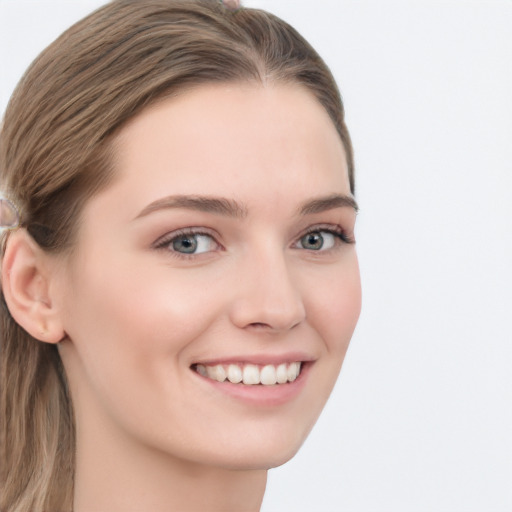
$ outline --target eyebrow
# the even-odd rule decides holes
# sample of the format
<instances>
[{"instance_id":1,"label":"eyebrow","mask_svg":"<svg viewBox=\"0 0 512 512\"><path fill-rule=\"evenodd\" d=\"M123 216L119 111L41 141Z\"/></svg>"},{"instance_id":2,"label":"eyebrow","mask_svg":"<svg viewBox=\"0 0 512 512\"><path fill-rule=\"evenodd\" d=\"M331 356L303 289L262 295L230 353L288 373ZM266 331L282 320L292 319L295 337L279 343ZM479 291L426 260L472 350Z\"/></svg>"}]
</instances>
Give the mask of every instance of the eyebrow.
<instances>
[{"instance_id":1,"label":"eyebrow","mask_svg":"<svg viewBox=\"0 0 512 512\"><path fill-rule=\"evenodd\" d=\"M352 196L340 194L335 194L324 197L316 198L305 203L300 207L299 212L300 215L309 215L319 213L333 209L345 207L353 208L357 213L359 210L358 204Z\"/></svg>"},{"instance_id":2,"label":"eyebrow","mask_svg":"<svg viewBox=\"0 0 512 512\"><path fill-rule=\"evenodd\" d=\"M156 200L144 208L135 218L136 219L146 216L154 212L167 209L178 209L182 208L221 215L236 218L245 218L248 214L248 210L246 206L234 200L220 197L203 196L195 195L176 195L174 196L169 196ZM359 209L354 197L348 195L334 194L324 197L316 198L308 201L302 205L298 210L299 215L304 216L319 213L333 209L345 207L353 208L357 212Z\"/></svg>"},{"instance_id":3,"label":"eyebrow","mask_svg":"<svg viewBox=\"0 0 512 512\"><path fill-rule=\"evenodd\" d=\"M175 196L170 196L159 199L153 202L147 206L137 215L136 219L146 216L156 211L167 209L177 209L181 208L195 210L208 213L212 213L237 218L243 218L247 216L247 208L241 204L234 200L216 197L191 195L177 195Z\"/></svg>"}]
</instances>

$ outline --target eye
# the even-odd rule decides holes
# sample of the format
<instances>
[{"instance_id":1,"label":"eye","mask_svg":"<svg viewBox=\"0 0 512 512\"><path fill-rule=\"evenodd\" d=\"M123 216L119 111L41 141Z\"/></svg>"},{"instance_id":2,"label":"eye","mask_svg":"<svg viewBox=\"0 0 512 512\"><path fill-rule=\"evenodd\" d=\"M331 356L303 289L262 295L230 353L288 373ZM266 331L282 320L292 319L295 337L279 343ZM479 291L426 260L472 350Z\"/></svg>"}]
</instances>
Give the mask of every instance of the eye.
<instances>
[{"instance_id":1,"label":"eye","mask_svg":"<svg viewBox=\"0 0 512 512\"><path fill-rule=\"evenodd\" d=\"M187 235L181 235L173 239L171 244L174 251L186 254L199 254L215 249L215 244L213 240L209 235L199 234Z\"/></svg>"},{"instance_id":2,"label":"eye","mask_svg":"<svg viewBox=\"0 0 512 512\"><path fill-rule=\"evenodd\" d=\"M172 233L164 237L154 245L158 249L164 249L176 254L186 256L191 255L195 255L214 251L219 248L219 244L215 240L212 235L205 233L184 231L177 233Z\"/></svg>"},{"instance_id":3,"label":"eye","mask_svg":"<svg viewBox=\"0 0 512 512\"><path fill-rule=\"evenodd\" d=\"M334 249L342 244L351 244L356 242L351 237L347 236L345 232L339 226L327 227L329 228L317 227L312 229L299 238L294 247L307 250L319 252L328 251Z\"/></svg>"},{"instance_id":4,"label":"eye","mask_svg":"<svg viewBox=\"0 0 512 512\"><path fill-rule=\"evenodd\" d=\"M303 249L316 251L332 249L336 244L336 235L330 232L326 231L314 231L308 233L302 237L299 242L300 245Z\"/></svg>"}]
</instances>

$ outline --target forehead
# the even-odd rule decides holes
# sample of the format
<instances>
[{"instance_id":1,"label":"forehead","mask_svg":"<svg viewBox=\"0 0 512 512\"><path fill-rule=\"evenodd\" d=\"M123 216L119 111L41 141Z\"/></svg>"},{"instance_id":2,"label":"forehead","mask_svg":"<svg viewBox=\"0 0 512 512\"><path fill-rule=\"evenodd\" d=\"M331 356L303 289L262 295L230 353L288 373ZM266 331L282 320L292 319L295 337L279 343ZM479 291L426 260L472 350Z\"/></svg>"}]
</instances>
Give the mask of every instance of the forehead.
<instances>
[{"instance_id":1,"label":"forehead","mask_svg":"<svg viewBox=\"0 0 512 512\"><path fill-rule=\"evenodd\" d=\"M114 186L125 196L136 191L133 201L134 210L166 194L200 194L232 196L251 202L251 198L258 194L272 200L272 196L283 194L283 190L293 190L294 194L311 195L313 187L318 195L327 195L334 192L350 194L346 158L341 140L328 114L313 95L306 89L297 85L279 84L264 85L248 84L216 84L200 86L175 97L163 100L145 110L122 129L115 143L115 165L119 178Z\"/></svg>"}]
</instances>

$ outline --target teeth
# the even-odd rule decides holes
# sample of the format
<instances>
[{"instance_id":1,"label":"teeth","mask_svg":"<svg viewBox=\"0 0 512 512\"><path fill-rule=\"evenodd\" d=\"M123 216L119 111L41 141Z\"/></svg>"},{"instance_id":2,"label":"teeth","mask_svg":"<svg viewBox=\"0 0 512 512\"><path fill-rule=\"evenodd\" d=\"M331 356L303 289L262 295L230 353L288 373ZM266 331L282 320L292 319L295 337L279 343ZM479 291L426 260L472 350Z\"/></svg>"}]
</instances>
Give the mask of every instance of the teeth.
<instances>
[{"instance_id":1,"label":"teeth","mask_svg":"<svg viewBox=\"0 0 512 512\"><path fill-rule=\"evenodd\" d=\"M241 368L237 365L232 364L228 366L228 376L227 374L228 380L232 383L233 383L237 384L241 382L243 378L243 376Z\"/></svg>"},{"instance_id":2,"label":"teeth","mask_svg":"<svg viewBox=\"0 0 512 512\"><path fill-rule=\"evenodd\" d=\"M277 368L276 374L277 382L277 383L281 384L286 383L288 379L287 366L286 364L280 364Z\"/></svg>"},{"instance_id":3,"label":"teeth","mask_svg":"<svg viewBox=\"0 0 512 512\"><path fill-rule=\"evenodd\" d=\"M288 381L293 382L298 377L300 370L300 363L291 363L288 368L287 374L288 378Z\"/></svg>"},{"instance_id":4,"label":"teeth","mask_svg":"<svg viewBox=\"0 0 512 512\"><path fill-rule=\"evenodd\" d=\"M201 375L205 377L207 377L208 376L206 368L204 365L197 365L196 367L196 371Z\"/></svg>"},{"instance_id":5,"label":"teeth","mask_svg":"<svg viewBox=\"0 0 512 512\"><path fill-rule=\"evenodd\" d=\"M276 375L276 368L272 365L266 365L266 366L262 368L261 372L260 377L261 384L266 385L272 385L276 384L277 380Z\"/></svg>"},{"instance_id":6,"label":"teeth","mask_svg":"<svg viewBox=\"0 0 512 512\"><path fill-rule=\"evenodd\" d=\"M248 364L244 366L243 373L243 383L247 385L253 385L260 384L259 368L255 365Z\"/></svg>"},{"instance_id":7,"label":"teeth","mask_svg":"<svg viewBox=\"0 0 512 512\"><path fill-rule=\"evenodd\" d=\"M226 372L223 366L221 365L217 365L212 367L211 366L207 366L206 368L207 376L211 379L215 380L219 382L224 382L226 378Z\"/></svg>"},{"instance_id":8,"label":"teeth","mask_svg":"<svg viewBox=\"0 0 512 512\"><path fill-rule=\"evenodd\" d=\"M217 380L220 382L224 382L226 379L227 375L225 370L223 366L221 365L217 365Z\"/></svg>"},{"instance_id":9,"label":"teeth","mask_svg":"<svg viewBox=\"0 0 512 512\"><path fill-rule=\"evenodd\" d=\"M194 367L198 373L203 376L219 382L223 382L227 380L235 385L242 382L246 385L263 385L270 386L295 381L299 375L301 370L301 362L293 362L288 364L282 363L277 366L269 364L262 367L252 364L230 364L226 367L220 364L210 366L198 364Z\"/></svg>"}]
</instances>

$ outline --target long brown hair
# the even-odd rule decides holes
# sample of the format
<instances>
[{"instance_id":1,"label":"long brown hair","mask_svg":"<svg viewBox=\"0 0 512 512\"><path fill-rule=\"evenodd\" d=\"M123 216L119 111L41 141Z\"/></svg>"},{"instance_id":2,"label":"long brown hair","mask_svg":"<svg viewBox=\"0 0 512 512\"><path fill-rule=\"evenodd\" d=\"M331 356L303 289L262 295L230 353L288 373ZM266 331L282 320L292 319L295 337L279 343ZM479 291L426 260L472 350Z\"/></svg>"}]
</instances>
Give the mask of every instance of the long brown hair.
<instances>
[{"instance_id":1,"label":"long brown hair","mask_svg":"<svg viewBox=\"0 0 512 512\"><path fill-rule=\"evenodd\" d=\"M196 85L214 82L287 82L301 84L312 92L330 115L346 150L352 192L354 188L352 151L339 92L330 71L314 50L294 29L278 18L262 11L250 9L229 10L216 0L114 0L67 30L34 61L20 82L8 105L0 135L0 190L21 208L21 225L44 250L56 253L71 250L83 203L114 178L112 144L115 135L125 123L155 101ZM11 317L2 293L0 297L1 336L0 341L0 510L4 512L68 511L72 509L74 459L74 419L65 374L56 347L39 341L29 335ZM1 241L2 256L9 238L4 234Z\"/></svg>"}]
</instances>

